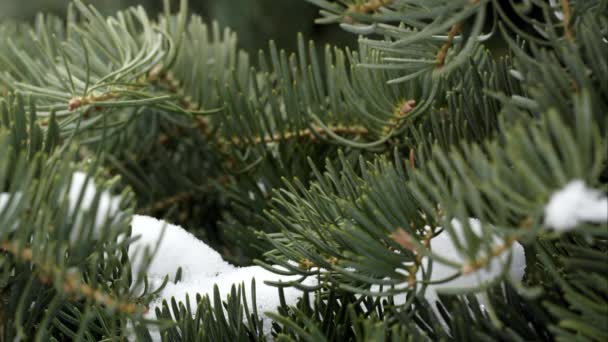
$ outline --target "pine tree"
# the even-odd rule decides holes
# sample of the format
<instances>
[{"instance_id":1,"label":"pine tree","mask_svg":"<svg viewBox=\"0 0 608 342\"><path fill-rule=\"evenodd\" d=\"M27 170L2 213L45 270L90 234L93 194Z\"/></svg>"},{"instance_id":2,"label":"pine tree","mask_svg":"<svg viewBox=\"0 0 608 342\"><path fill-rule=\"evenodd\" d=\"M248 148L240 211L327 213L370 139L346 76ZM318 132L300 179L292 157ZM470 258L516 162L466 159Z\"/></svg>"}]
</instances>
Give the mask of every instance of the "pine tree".
<instances>
[{"instance_id":1,"label":"pine tree","mask_svg":"<svg viewBox=\"0 0 608 342\"><path fill-rule=\"evenodd\" d=\"M601 341L608 339L608 72L608 1L600 0L523 1L518 3L495 0L308 0L320 8L319 24L336 25L360 37L357 49L323 47L294 36L297 52L278 50L274 43L254 57L239 48L235 32L188 13L186 0L175 14L166 1L164 13L152 19L142 7L132 7L109 17L76 0L63 20L51 15L40 16L34 23L0 23L0 341L129 340L197 341L241 340L366 341L402 340ZM255 264L287 280L268 283L280 304L268 312L260 312L256 296L261 281L235 283L229 292L188 293L188 297L166 297L163 291L181 283L187 271L178 266L159 281L152 280L155 247L133 255L137 240L134 214L153 216L184 227L238 266ZM295 288L300 294L295 301L287 294ZM190 260L204 268L210 260Z\"/></svg>"}]
</instances>

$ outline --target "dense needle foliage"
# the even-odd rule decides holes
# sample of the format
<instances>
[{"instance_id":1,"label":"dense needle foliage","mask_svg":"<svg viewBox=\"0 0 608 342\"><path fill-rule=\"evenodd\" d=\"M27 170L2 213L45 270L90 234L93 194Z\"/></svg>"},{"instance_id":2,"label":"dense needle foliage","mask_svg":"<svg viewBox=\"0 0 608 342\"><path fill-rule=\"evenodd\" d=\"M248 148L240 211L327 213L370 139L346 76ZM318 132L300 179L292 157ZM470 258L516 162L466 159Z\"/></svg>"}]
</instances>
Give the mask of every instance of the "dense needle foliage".
<instances>
[{"instance_id":1,"label":"dense needle foliage","mask_svg":"<svg viewBox=\"0 0 608 342\"><path fill-rule=\"evenodd\" d=\"M34 23L0 22L0 341L95 340L160 338L165 341L336 340L606 341L608 335L608 224L581 221L567 230L555 231L546 224L545 209L552 195L575 179L606 194L608 181L608 0L516 1L486 0L307 0L320 8L318 24L335 25L359 37L357 49L320 46L294 36L296 51L278 50L273 42L256 56L240 49L235 32L190 14L185 0L174 14L166 2L163 14L151 18L142 7L132 7L108 17L76 0L64 18L41 14ZM232 293L199 294L196 308L175 297L150 321L142 317L161 288L149 287L144 270L134 275L128 255L131 217L135 213L158 217L186 227L237 265L257 263L277 273L302 276L288 285L304 290L299 303L285 303L272 312L273 330L264 332L255 304L255 284L235 284ZM449 290L437 302L425 300L435 262L453 267L453 280L487 267L498 257L507 271L515 242L525 246L526 268L524 279L514 279L506 272L473 288ZM67 196L75 171L84 171L99 190L92 202ZM449 234L464 262L445 260L432 250L432 240L439 234ZM106 217L105 196L120 196L120 213ZM481 232L475 232L468 218L479 219ZM303 285L310 276L318 280L317 286Z\"/></svg>"}]
</instances>

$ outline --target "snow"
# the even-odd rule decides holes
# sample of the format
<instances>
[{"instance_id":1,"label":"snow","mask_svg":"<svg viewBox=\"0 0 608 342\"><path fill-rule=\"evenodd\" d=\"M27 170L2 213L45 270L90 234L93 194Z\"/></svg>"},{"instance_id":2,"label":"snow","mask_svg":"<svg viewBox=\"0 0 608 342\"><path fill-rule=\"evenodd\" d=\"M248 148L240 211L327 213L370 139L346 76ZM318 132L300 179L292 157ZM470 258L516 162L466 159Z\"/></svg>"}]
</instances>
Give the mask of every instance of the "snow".
<instances>
[{"instance_id":1,"label":"snow","mask_svg":"<svg viewBox=\"0 0 608 342\"><path fill-rule=\"evenodd\" d=\"M161 307L163 299L169 302L173 296L177 301L185 301L188 293L191 307L196 307L196 294L213 296L214 285L218 286L222 300L230 293L232 285L245 284L245 290L249 292L251 282L255 277L256 283L256 299L257 309L264 320L264 331L270 331L271 320L263 315L264 312L275 311L280 304L277 288L264 284L265 281L282 282L287 282L299 279L299 276L279 276L258 266L238 268L225 262L217 252L180 227L147 216L134 216L132 223L132 237L140 237L130 245L129 256L132 261L134 277L143 269L143 251L147 248L152 252L162 236L147 272L150 282L154 285L159 285L168 274L170 281L161 292L158 298L151 303L145 318L152 319L156 318L155 309ZM294 304L301 294L299 290L287 287L284 291L287 304ZM178 267L182 267L182 279L177 283L172 282ZM251 294L247 293L250 305L251 303ZM312 285L311 279L305 285ZM160 336L154 335L155 341Z\"/></svg>"},{"instance_id":2,"label":"snow","mask_svg":"<svg viewBox=\"0 0 608 342\"><path fill-rule=\"evenodd\" d=\"M204 277L213 277L235 268L222 259L221 255L191 234L182 228L151 217L135 215L132 222L132 236L140 236L139 240L132 244L129 254L135 276L139 273L143 265L143 249L148 248L153 251L162 236L158 249L147 271L148 277L162 279L168 274L172 280L178 268L182 266L182 279L186 280L193 275Z\"/></svg>"},{"instance_id":3,"label":"snow","mask_svg":"<svg viewBox=\"0 0 608 342\"><path fill-rule=\"evenodd\" d=\"M423 296L429 303L431 307L444 326L448 326L439 313L435 302L439 300L438 294L457 290L469 292L474 292L482 286L502 276L506 264L510 255L512 255L507 275L516 281L522 281L526 266L524 248L516 241L499 256L492 258L486 267L467 274L463 274L456 278L446 282L427 285ZM432 254L462 265L469 261L467 255L462 254L452 240L448 232L444 231L430 240ZM448 278L461 270L453 266L444 264L434 259L429 281L434 282ZM450 224L455 235L466 250L465 228L458 219L453 219ZM472 233L481 237L483 229L482 224L478 219L470 218L468 222ZM406 293L394 296L394 301L397 305L406 303ZM504 244L504 240L497 236L493 236L493 246L500 246ZM482 308L487 304L482 293L478 293L476 297ZM419 283L423 280L422 268L417 271L416 278ZM423 255L422 260L423 269L427 267L430 258ZM488 256L481 250L476 258L483 258ZM407 282L395 287L404 289L408 287ZM372 291L378 291L379 287L373 286Z\"/></svg>"},{"instance_id":4,"label":"snow","mask_svg":"<svg viewBox=\"0 0 608 342\"><path fill-rule=\"evenodd\" d=\"M22 192L17 192L13 194L4 192L0 194L0 218L6 218L10 217L15 214L16 210L17 210L17 206L20 201L22 197ZM18 221L16 221L11 228L8 229L11 231L17 230Z\"/></svg>"},{"instance_id":5,"label":"snow","mask_svg":"<svg viewBox=\"0 0 608 342\"><path fill-rule=\"evenodd\" d=\"M226 263L217 252L180 227L150 217L134 216L132 223L133 237L140 236L131 246L129 253L135 275L142 270L143 250L147 248L152 251L158 246L147 273L152 284L159 285L167 274L170 280L158 297L151 303L146 318L155 319L155 309L161 307L163 300L170 301L172 297L179 301L185 301L188 294L191 307L196 307L196 294L212 296L216 284L223 299L229 294L232 286L244 283L245 289L248 293L252 279L256 279L256 293L257 309L264 321L264 332L270 331L272 321L262 313L275 311L280 304L277 288L264 284L265 281L286 282L297 280L299 276L280 276L257 266L239 268ZM517 281L522 281L525 269L525 257L523 247L516 242L500 255L491 259L488 266L444 283L429 285L426 290L424 296L432 305L438 298L438 293L458 289L467 289L472 291L502 275L508 256L513 255L508 272L509 276ZM463 265L468 261L466 255L461 254L447 232L445 231L431 240L431 247L434 254ZM443 279L456 273L459 269L434 261L430 280L435 281ZM451 224L453 231L461 243L466 244L464 237L465 227L457 220L452 220ZM300 291L294 288L285 288L285 298L288 305L293 305L301 295ZM476 219L469 219L469 225L472 232L481 238L482 224ZM182 267L182 280L177 283L172 282L178 267ZM492 243L497 246L504 244L504 240L495 235ZM405 301L405 295L394 298L397 304ZM477 295L481 305L485 304L484 297ZM309 279L304 285L314 285L314 279ZM418 281L422 280L422 270L417 273ZM423 256L422 263L426 266L429 260ZM153 331L155 340L159 339L158 332ZM483 251L479 253L478 258L486 257ZM438 311L433 304L433 310Z\"/></svg>"},{"instance_id":6,"label":"snow","mask_svg":"<svg viewBox=\"0 0 608 342\"><path fill-rule=\"evenodd\" d=\"M280 276L257 266L238 268L224 261L219 253L182 228L151 217L135 215L132 221L132 236L139 238L132 243L129 252L134 278L144 269L144 250L155 251L146 273L153 287L158 287L167 275L170 281L156 299L151 303L146 318L155 319L155 309L161 307L163 300L170 301L172 297L179 301L185 301L188 294L192 307L196 307L196 294L212 296L216 284L223 299L229 294L232 286L244 283L245 290L249 292L251 282L255 277L257 309L264 321L264 332L270 331L271 320L262 313L275 311L280 304L277 288L263 283L267 281L278 282L296 281L300 276ZM545 224L559 230L571 229L583 221L604 222L608 221L608 205L606 197L596 190L586 188L582 181L574 181L553 195L546 208ZM424 296L432 305L438 298L438 293L458 289L475 290L485 283L490 282L501 275L508 257L512 255L508 273L512 279L519 281L523 278L525 267L525 257L523 247L516 241L508 250L497 257L492 258L487 267L460 276L447 282L427 286ZM69 188L69 211L71 216L75 216L75 227L79 227L83 214L89 210L97 197L99 202L95 218L93 236L98 236L106 221L119 216L120 196L111 196L107 190L99 194L92 179L82 172L75 172ZM464 264L469 260L456 247L448 233L444 231L430 241L433 253L459 264ZM459 269L434 261L430 281L437 281L453 275ZM21 195L0 194L0 214L10 215ZM466 250L465 227L455 218L451 223L452 230ZM294 288L284 288L285 298L288 305L294 305L302 292ZM483 228L479 220L471 218L468 223L471 231L481 238ZM182 270L181 282L174 283L174 278L179 266ZM71 231L70 241L75 241L80 235L79 229ZM505 244L502 238L495 236L492 243L497 246ZM396 296L395 303L405 302L405 296ZM425 268L430 258L422 257L422 264ZM304 285L313 285L316 280L309 278ZM416 274L418 281L422 280L422 269ZM478 296L480 303L484 305L484 297ZM487 257L482 250L478 258ZM76 207L82 194L78 213ZM153 338L159 339L157 332Z\"/></svg>"},{"instance_id":7,"label":"snow","mask_svg":"<svg viewBox=\"0 0 608 342\"><path fill-rule=\"evenodd\" d=\"M70 233L70 240L73 244L80 238L82 231L86 228L81 224L85 214L89 212L95 201L98 197L98 202L97 211L94 213L95 217L94 225L92 231L92 238L97 238L100 236L102 229L108 221L116 220L121 217L119 209L121 200L120 196L112 196L107 190L99 193L94 183L94 179L89 177L85 172L77 172L73 173L69 187L66 194L68 201L68 214L72 219L74 223L74 227ZM12 196L8 193L0 193L0 214L8 216L13 214L17 204L22 196L18 191Z\"/></svg>"},{"instance_id":8,"label":"snow","mask_svg":"<svg viewBox=\"0 0 608 342\"><path fill-rule=\"evenodd\" d=\"M69 205L69 214L74 221L74 227L70 234L70 241L73 243L79 239L81 234L81 230L85 228L81 224L84 214L91 210L96 198L99 198L98 203L97 210L95 214L95 221L92 232L92 237L95 238L99 237L102 229L108 221L119 218L120 217L119 208L121 200L120 196L112 196L107 190L99 194L94 183L94 179L82 172L75 172L72 177L68 195Z\"/></svg>"},{"instance_id":9,"label":"snow","mask_svg":"<svg viewBox=\"0 0 608 342\"><path fill-rule=\"evenodd\" d=\"M438 299L437 293L458 289L465 289L472 290L501 276L510 253L512 257L508 272L510 278L521 281L524 275L526 266L524 249L519 243L515 242L510 246L509 250L504 252L500 255L492 258L487 267L475 271L468 274L464 274L448 282L437 284L433 284L428 286L425 293L425 298L431 303ZM431 240L431 248L434 254L449 260L462 264L468 261L466 256L461 254L447 232L445 231L440 234ZM430 280L433 281L444 279L454 274L459 270L434 260ZM454 232L461 243L465 241L464 236L464 227L458 220L454 219L451 223ZM472 218L469 221L469 226L474 234L481 237L482 230L482 226L479 220ZM504 244L504 240L502 238L495 236L492 243L496 246L500 246ZM429 257L422 257L422 264L427 265ZM422 272L420 269L417 274L417 279L422 279ZM477 257L482 258L486 257L485 253L480 253ZM478 295L478 299L483 303L483 298Z\"/></svg>"},{"instance_id":10,"label":"snow","mask_svg":"<svg viewBox=\"0 0 608 342\"><path fill-rule=\"evenodd\" d=\"M213 277L209 277L194 275L189 276L187 280L181 281L176 284L171 282L164 288L160 297L151 304L148 314L149 319L155 317L154 311L156 307L161 307L163 299L169 302L172 297L179 301L185 302L188 293L191 307L196 307L196 293L203 295L208 294L212 300L213 298L214 285L217 285L222 299L224 299L230 292L233 285L238 285L244 282L244 288L247 292L248 304L252 305L250 289L251 282L255 277L256 285L256 304L257 310L263 320L264 333L270 332L271 326L271 319L265 316L264 312L276 312L280 304L278 288L264 284L267 281L279 282L277 281L287 282L297 280L300 276L283 276L272 273L259 266L252 266L239 268L235 267L231 270ZM302 292L292 287L283 289L287 305L295 305ZM309 281L307 285L311 285Z\"/></svg>"},{"instance_id":11,"label":"snow","mask_svg":"<svg viewBox=\"0 0 608 342\"><path fill-rule=\"evenodd\" d=\"M16 209L17 205L21 199L22 193L18 192L14 194L4 192L0 194L0 214L7 217L13 214Z\"/></svg>"},{"instance_id":12,"label":"snow","mask_svg":"<svg viewBox=\"0 0 608 342\"><path fill-rule=\"evenodd\" d=\"M582 180L573 180L562 189L553 194L545 208L545 217L544 222L547 227L555 229L557 231L566 231L571 230L584 222L603 223L608 222L608 198L600 191L588 188Z\"/></svg>"},{"instance_id":13,"label":"snow","mask_svg":"<svg viewBox=\"0 0 608 342\"><path fill-rule=\"evenodd\" d=\"M286 282L297 280L300 276L284 276L275 274L257 266L239 268L226 263L217 252L180 227L147 216L134 216L132 223L132 237L140 236L131 246L129 255L132 262L134 275L141 271L143 266L143 252L146 248L152 251L157 248L146 274L153 285L159 285L166 275L171 280L151 304L145 318L155 319L155 309L161 307L163 300L170 301L172 297L184 303L187 294L192 308L196 306L196 294L213 296L214 285L217 285L223 300L229 293L232 286L244 283L248 298L252 298L249 290L252 279L256 279L256 293L257 309L264 321L264 332L270 332L271 320L262 313L267 312L274 312L280 304L277 288L264 284L265 281ZM508 271L509 276L518 282L522 280L525 269L525 257L523 247L516 242L502 254L492 258L488 266L444 283L429 285L426 290L424 296L432 305L438 298L438 293L458 289L467 289L472 291L502 275L508 256L512 256ZM431 246L433 253L460 264L467 264L467 256L459 252L446 230L431 240ZM443 279L456 273L459 268L434 261L430 280L435 281ZM460 242L466 246L464 235L465 227L457 220L452 220L451 227ZM285 298L288 305L294 305L302 292L294 288L285 288ZM483 229L480 221L476 219L469 219L469 226L472 232L481 238ZM172 282L178 267L182 267L182 279L177 283ZM493 245L499 246L504 244L504 239L494 235ZM397 304L405 301L405 296L398 296L394 299ZM423 256L422 262L425 267L430 259ZM315 280L309 279L304 285L314 285ZM477 295L481 305L485 304L484 297ZM422 281L422 271L418 270L417 279ZM487 257L481 250L477 258ZM155 340L159 339L158 332L153 331ZM438 312L434 304L433 309Z\"/></svg>"},{"instance_id":14,"label":"snow","mask_svg":"<svg viewBox=\"0 0 608 342\"><path fill-rule=\"evenodd\" d=\"M554 10L553 12L558 20L563 20L564 18L563 12L562 11L557 9L558 8L560 8L560 3L559 5L558 0L549 0L551 7L555 9Z\"/></svg>"}]
</instances>

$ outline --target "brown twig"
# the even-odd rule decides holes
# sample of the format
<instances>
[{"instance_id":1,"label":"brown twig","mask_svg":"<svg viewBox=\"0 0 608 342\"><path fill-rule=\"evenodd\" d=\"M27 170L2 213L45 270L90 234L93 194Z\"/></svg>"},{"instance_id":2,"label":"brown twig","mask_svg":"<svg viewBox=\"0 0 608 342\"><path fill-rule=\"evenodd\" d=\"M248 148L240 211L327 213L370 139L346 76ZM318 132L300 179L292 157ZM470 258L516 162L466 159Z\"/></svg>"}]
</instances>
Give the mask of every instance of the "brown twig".
<instances>
[{"instance_id":1,"label":"brown twig","mask_svg":"<svg viewBox=\"0 0 608 342\"><path fill-rule=\"evenodd\" d=\"M395 0L369 0L363 4L353 4L348 7L348 12L353 13L358 13L367 14L372 13L378 11L381 7L386 6L391 4Z\"/></svg>"},{"instance_id":2,"label":"brown twig","mask_svg":"<svg viewBox=\"0 0 608 342\"><path fill-rule=\"evenodd\" d=\"M279 142L283 141L303 138L312 141L317 141L317 136L322 136L327 134L326 130L321 127L315 127L312 129L306 129L295 132L290 132L278 133L271 136L259 137L255 137L252 142L255 144ZM329 128L333 133L338 134L365 135L369 133L369 131L366 127L358 126L333 126ZM233 137L223 141L227 144L230 143L237 146L242 146L249 142L237 137Z\"/></svg>"},{"instance_id":3,"label":"brown twig","mask_svg":"<svg viewBox=\"0 0 608 342\"><path fill-rule=\"evenodd\" d=\"M139 215L140 214L145 215L149 215L163 211L177 204L189 201L194 197L194 193L190 192L183 192L185 193L180 193L170 197L164 198L152 204L137 211Z\"/></svg>"},{"instance_id":4,"label":"brown twig","mask_svg":"<svg viewBox=\"0 0 608 342\"><path fill-rule=\"evenodd\" d=\"M169 92L180 97L180 105L187 110L195 110L200 109L200 105L192 101L191 97L185 95L185 91L181 87L180 82L174 78L173 74L164 70L162 65L158 65L149 72L147 80L152 83L160 84L167 88ZM254 138L252 143L256 144L277 142L301 138L316 141L318 136L322 136L327 134L323 128L319 127L315 127L312 129L306 129L295 132L278 133L271 136L259 137ZM340 134L365 135L369 133L368 128L357 126L334 126L330 128L333 133ZM215 141L221 149L228 145L242 146L251 142L243 140L241 137L236 136L229 138L216 137ZM211 128L209 120L204 117L197 117L197 124L200 130L207 136L211 135ZM370 3L387 3L392 2L392 0L375 0Z\"/></svg>"},{"instance_id":5,"label":"brown twig","mask_svg":"<svg viewBox=\"0 0 608 342\"><path fill-rule=\"evenodd\" d=\"M574 41L574 34L571 27L571 8L569 0L561 0L561 3L563 15L563 19L564 31L566 37L570 42Z\"/></svg>"},{"instance_id":6,"label":"brown twig","mask_svg":"<svg viewBox=\"0 0 608 342\"><path fill-rule=\"evenodd\" d=\"M155 83L164 87L172 94L179 96L179 103L182 108L187 111L192 111L200 109L200 104L193 101L191 97L187 95L179 80L176 79L172 72L164 70L164 66L160 64L154 67L148 74L147 81L154 84ZM211 133L209 121L207 118L198 116L196 118L199 127L203 133L207 136Z\"/></svg>"},{"instance_id":7,"label":"brown twig","mask_svg":"<svg viewBox=\"0 0 608 342\"><path fill-rule=\"evenodd\" d=\"M182 192L172 196L161 199L148 206L138 210L138 214L147 215L152 215L156 213L162 212L170 208L175 205L187 202L191 200L195 197L196 193L191 191L186 192ZM229 176L223 176L219 178L216 181L222 184L226 184L231 181ZM207 187L211 188L213 184L208 184Z\"/></svg>"},{"instance_id":8,"label":"brown twig","mask_svg":"<svg viewBox=\"0 0 608 342\"><path fill-rule=\"evenodd\" d=\"M417 253L415 263L413 266L413 270L409 274L409 286L414 287L417 281L416 275L418 270L422 263L422 259L423 257L422 253ZM428 251L431 247L431 241L435 235L434 230L429 228L423 239L422 243Z\"/></svg>"},{"instance_id":9,"label":"brown twig","mask_svg":"<svg viewBox=\"0 0 608 342\"><path fill-rule=\"evenodd\" d=\"M121 312L127 314L134 314L138 312L144 312L148 308L142 308L137 304L130 302L123 302L104 292L94 288L80 280L76 273L67 273L66 277L63 284L63 289L66 294L74 299L85 298L93 301L101 305L117 308ZM22 262L35 263L40 271L39 276L40 281L46 284L51 283L52 276L61 277L58 275L64 273L56 270L55 271L53 265L35 262L33 250L28 247L22 247L15 243L10 241L5 241L0 244L0 251L9 253Z\"/></svg>"},{"instance_id":10,"label":"brown twig","mask_svg":"<svg viewBox=\"0 0 608 342\"><path fill-rule=\"evenodd\" d=\"M452 47L454 38L460 31L462 27L462 23L460 22L453 25L450 30L446 42L442 46L437 55L436 60L436 66L438 69L443 67L445 64L448 52L451 47Z\"/></svg>"},{"instance_id":11,"label":"brown twig","mask_svg":"<svg viewBox=\"0 0 608 342\"><path fill-rule=\"evenodd\" d=\"M462 273L466 275L476 271L485 267L490 263L492 259L501 255L509 249L517 240L513 237L509 237L503 244L499 245L493 247L490 256L486 257L482 257L476 260L466 263L462 268Z\"/></svg>"},{"instance_id":12,"label":"brown twig","mask_svg":"<svg viewBox=\"0 0 608 342\"><path fill-rule=\"evenodd\" d=\"M114 92L109 92L104 94L96 96L91 95L84 97L75 97L69 100L68 107L69 111L74 111L81 107L99 102L105 101L116 98L118 94Z\"/></svg>"}]
</instances>

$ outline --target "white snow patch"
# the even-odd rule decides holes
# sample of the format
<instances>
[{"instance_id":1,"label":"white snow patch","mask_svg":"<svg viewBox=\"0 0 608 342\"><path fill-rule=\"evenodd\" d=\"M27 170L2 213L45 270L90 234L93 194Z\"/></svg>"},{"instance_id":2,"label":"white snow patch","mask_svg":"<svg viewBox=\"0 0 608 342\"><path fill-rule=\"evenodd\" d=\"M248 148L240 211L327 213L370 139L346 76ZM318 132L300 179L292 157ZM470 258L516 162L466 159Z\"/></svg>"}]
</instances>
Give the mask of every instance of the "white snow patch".
<instances>
[{"instance_id":1,"label":"white snow patch","mask_svg":"<svg viewBox=\"0 0 608 342\"><path fill-rule=\"evenodd\" d=\"M140 216L134 216L132 223L132 237L140 236L140 238L131 244L129 254L132 261L134 276L141 270L143 260L143 251L146 247L153 251L162 235L162 239L147 271L148 279L154 284L160 284L163 278L168 275L170 280L157 299L152 302L146 316L150 319L156 318L155 309L161 307L163 299L169 301L173 297L178 301L185 301L188 293L191 307L196 307L196 294L213 296L214 285L217 285L223 300L230 292L232 285L245 284L245 290L249 291L252 279L256 279L256 297L257 309L264 321L264 328L266 332L270 331L271 320L262 313L269 311L275 311L280 304L277 288L264 284L265 281L286 282L296 280L300 276L279 276L258 266L238 268L229 264L222 259L220 254L182 228L150 217ZM284 291L287 304L295 304L302 291L287 287ZM172 281L179 266L183 269L181 281L176 284ZM305 285L314 285L314 280L310 279ZM251 304L251 294L248 292L248 300ZM160 337L156 334L152 337L156 340Z\"/></svg>"},{"instance_id":2,"label":"white snow patch","mask_svg":"<svg viewBox=\"0 0 608 342\"><path fill-rule=\"evenodd\" d=\"M600 191L588 188L582 180L573 180L562 189L554 193L545 208L545 225L558 231L567 231L574 228L583 222L603 223L608 222L608 198Z\"/></svg>"},{"instance_id":3,"label":"white snow patch","mask_svg":"<svg viewBox=\"0 0 608 342\"><path fill-rule=\"evenodd\" d=\"M235 268L223 260L221 255L181 227L164 222L151 217L135 215L132 222L132 237L139 236L139 239L132 244L129 253L134 275L140 273L142 266L144 249L148 248L152 252L159 242L158 249L147 271L148 277L161 279L168 275L172 280L179 266L182 268L182 279L186 281L194 276L201 277L213 277Z\"/></svg>"},{"instance_id":4,"label":"white snow patch","mask_svg":"<svg viewBox=\"0 0 608 342\"><path fill-rule=\"evenodd\" d=\"M7 216L12 215L16 209L16 204L20 201L22 197L22 193L18 192L13 194L4 192L0 194L0 214Z\"/></svg>"},{"instance_id":5,"label":"white snow patch","mask_svg":"<svg viewBox=\"0 0 608 342\"><path fill-rule=\"evenodd\" d=\"M81 172L75 172L72 177L68 195L69 203L69 215L74 219L74 228L70 234L70 241L73 243L78 240L81 234L83 214L90 210L97 196L99 196L97 211L95 214L95 222L92 233L92 237L96 238L100 236L102 228L108 221L119 217L119 208L121 200L120 196L112 196L107 190L98 195L94 180L85 173Z\"/></svg>"},{"instance_id":6,"label":"white snow patch","mask_svg":"<svg viewBox=\"0 0 608 342\"><path fill-rule=\"evenodd\" d=\"M562 20L564 19L563 11L555 9L553 12L555 15L557 19ZM561 6L558 4L558 0L549 0L550 4L552 8L558 8Z\"/></svg>"},{"instance_id":7,"label":"white snow patch","mask_svg":"<svg viewBox=\"0 0 608 342\"><path fill-rule=\"evenodd\" d=\"M17 211L17 206L23 196L21 192L17 192L13 194L4 192L0 194L0 219L3 217L9 217L15 214L16 209ZM8 230L12 231L16 230L18 225L18 221L13 224L13 226Z\"/></svg>"},{"instance_id":8,"label":"white snow patch","mask_svg":"<svg viewBox=\"0 0 608 342\"><path fill-rule=\"evenodd\" d=\"M194 309L197 305L196 300L196 294L204 295L208 294L213 301L214 285L217 285L223 301L229 293L233 285L237 286L244 282L244 288L247 292L248 302L250 306L252 302L251 294L249 290L252 281L255 277L256 285L256 304L257 310L263 320L264 332L270 332L271 326L271 319L265 316L264 312L275 312L280 305L278 288L264 284L265 281L280 282L278 281L287 282L296 280L300 276L283 276L272 273L259 266L251 266L249 267L235 268L231 271L225 272L213 277L197 276L191 276L187 281L183 281L176 283L170 282L163 290L161 295L158 299L151 303L147 318L155 318L154 308L161 308L163 299L169 301L173 297L178 301L185 302L187 293L189 296L190 304ZM285 288L284 293L286 302L289 306L296 304L297 300L303 293L295 288ZM309 281L307 285L312 285Z\"/></svg>"},{"instance_id":9,"label":"white snow patch","mask_svg":"<svg viewBox=\"0 0 608 342\"><path fill-rule=\"evenodd\" d=\"M427 285L424 296L442 323L446 325L440 315L435 302L439 300L438 293L459 289L473 291L482 285L496 279L502 275L510 253L512 257L508 272L508 276L517 281L522 281L526 266L524 248L516 241L510 248L497 257L493 257L486 267L458 277L444 283ZM431 240L431 249L433 253L443 258L459 264L464 264L468 261L467 256L462 254L457 248L447 231L444 231ZM450 265L446 265L435 259L432 265L432 270L429 281L434 282L448 278L461 270ZM456 219L452 219L451 225L455 234L461 243L466 243L464 231L465 227ZM482 224L478 219L470 218L469 225L472 232L477 236L482 237ZM406 303L405 293L394 297L395 305ZM497 236L493 236L493 244L497 246L504 244L504 240ZM477 298L482 308L487 304L482 294L477 294ZM416 275L418 282L423 280L422 269L419 269ZM426 267L429 261L429 257L422 257L422 266ZM408 288L406 282L395 288ZM486 256L484 252L480 252L477 257L481 258ZM378 291L378 287L374 286L371 290Z\"/></svg>"},{"instance_id":10,"label":"white snow patch","mask_svg":"<svg viewBox=\"0 0 608 342\"><path fill-rule=\"evenodd\" d=\"M74 227L70 233L70 241L73 243L79 239L81 234L83 217L86 212L90 211L97 196L99 197L94 226L92 232L92 238L97 238L101 235L101 230L107 221L116 219L121 217L119 210L121 200L120 196L112 196L107 190L98 195L98 193L93 178L88 177L86 173L80 172L75 172L72 176L70 184L66 194L68 201L68 215L73 219ZM22 197L22 193L18 192L14 194L6 193L0 193L0 214L7 216L14 214L17 204Z\"/></svg>"},{"instance_id":11,"label":"white snow patch","mask_svg":"<svg viewBox=\"0 0 608 342\"><path fill-rule=\"evenodd\" d=\"M493 281L503 273L510 253L512 257L508 272L510 277L516 280L521 281L524 275L526 266L524 249L519 243L515 242L509 249L497 257L493 257L487 266L468 274L464 274L452 280L445 283L428 285L425 294L425 298L431 303L438 299L437 293L454 289L472 289L477 288L486 283ZM436 237L431 240L431 247L434 254L449 260L462 264L468 261L466 256L461 254L447 232L444 231ZM435 281L441 280L453 275L459 270L451 266L443 264L434 260L430 280ZM454 232L461 242L464 242L464 227L458 220L454 219L451 223ZM469 221L469 226L474 234L480 237L482 236L482 227L479 220L471 218ZM502 238L494 236L493 243L496 247L505 243ZM422 264L427 265L428 261L428 257L422 257ZM417 274L417 279L422 279L422 272L420 269ZM479 258L486 257L485 253L480 253ZM478 298L483 305L483 299L478 295Z\"/></svg>"}]
</instances>

